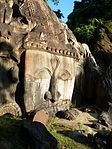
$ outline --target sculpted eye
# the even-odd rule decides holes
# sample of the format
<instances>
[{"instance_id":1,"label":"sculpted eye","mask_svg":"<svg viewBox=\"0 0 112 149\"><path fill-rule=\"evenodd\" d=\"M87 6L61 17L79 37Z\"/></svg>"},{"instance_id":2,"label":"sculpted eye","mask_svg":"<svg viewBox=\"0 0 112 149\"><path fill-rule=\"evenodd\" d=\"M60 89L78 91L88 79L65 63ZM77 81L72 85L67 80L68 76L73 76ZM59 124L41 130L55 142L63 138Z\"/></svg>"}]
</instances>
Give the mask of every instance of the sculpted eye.
<instances>
[{"instance_id":1,"label":"sculpted eye","mask_svg":"<svg viewBox=\"0 0 112 149\"><path fill-rule=\"evenodd\" d=\"M51 77L49 76L51 76L51 72L48 68L44 68L39 70L38 70L34 73L35 75L36 76L41 79L45 78L44 79Z\"/></svg>"},{"instance_id":2,"label":"sculpted eye","mask_svg":"<svg viewBox=\"0 0 112 149\"><path fill-rule=\"evenodd\" d=\"M62 72L60 73L58 78L64 80L64 81L70 79L71 75L67 70L62 70L64 71L60 71Z\"/></svg>"}]
</instances>

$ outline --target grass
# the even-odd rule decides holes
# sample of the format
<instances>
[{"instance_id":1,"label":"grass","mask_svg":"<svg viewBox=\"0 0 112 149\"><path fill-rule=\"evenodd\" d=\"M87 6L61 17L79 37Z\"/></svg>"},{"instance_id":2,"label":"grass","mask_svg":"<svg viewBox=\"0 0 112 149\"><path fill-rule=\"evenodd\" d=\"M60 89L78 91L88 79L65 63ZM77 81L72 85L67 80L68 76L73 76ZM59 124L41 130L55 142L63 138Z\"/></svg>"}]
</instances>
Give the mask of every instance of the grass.
<instances>
[{"instance_id":1,"label":"grass","mask_svg":"<svg viewBox=\"0 0 112 149\"><path fill-rule=\"evenodd\" d=\"M22 122L20 118L13 116L0 116L0 148L9 149L25 149L25 145L26 145L24 142L24 140L21 135L21 122Z\"/></svg>"},{"instance_id":2,"label":"grass","mask_svg":"<svg viewBox=\"0 0 112 149\"><path fill-rule=\"evenodd\" d=\"M55 121L55 117L53 117L52 116L51 121L47 128L48 128L48 129L52 135L56 138L59 143L58 148L61 149L89 149L91 148L87 145L80 143L69 137L64 135L65 134L63 134L59 132L65 131L67 131L65 132L72 130L68 127L61 126L57 126Z\"/></svg>"},{"instance_id":3,"label":"grass","mask_svg":"<svg viewBox=\"0 0 112 149\"><path fill-rule=\"evenodd\" d=\"M19 124L20 126L20 118L19 118L12 116L1 116L0 119L0 137L4 137L2 136L6 137L8 135L9 136L11 131L12 134L13 130L15 133L15 129L16 129Z\"/></svg>"},{"instance_id":4,"label":"grass","mask_svg":"<svg viewBox=\"0 0 112 149\"><path fill-rule=\"evenodd\" d=\"M5 142L5 146L7 143L7 148L4 149L25 149L28 147L24 147L27 145L24 143L24 139L25 138L21 139L21 134L20 136L21 130L21 124L22 120L20 118L12 116L4 116L0 117L0 145L1 143L1 142ZM60 126L56 125L56 118L54 117L52 117L50 123L47 127L47 128L49 131L57 140L59 142L58 149L89 149L89 146L86 144L80 143L69 137L62 133L60 132L67 131L74 131L74 128L72 129L66 126ZM80 126L81 128L83 127L81 126Z\"/></svg>"}]
</instances>

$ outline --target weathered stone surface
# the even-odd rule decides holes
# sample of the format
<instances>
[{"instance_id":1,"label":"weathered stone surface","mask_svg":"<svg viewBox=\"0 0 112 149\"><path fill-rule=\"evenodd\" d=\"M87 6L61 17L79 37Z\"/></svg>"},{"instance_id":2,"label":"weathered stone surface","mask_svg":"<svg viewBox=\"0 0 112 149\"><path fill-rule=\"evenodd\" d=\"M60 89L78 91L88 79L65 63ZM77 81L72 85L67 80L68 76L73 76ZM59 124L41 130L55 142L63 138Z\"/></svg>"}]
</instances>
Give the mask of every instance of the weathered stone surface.
<instances>
[{"instance_id":1,"label":"weathered stone surface","mask_svg":"<svg viewBox=\"0 0 112 149\"><path fill-rule=\"evenodd\" d=\"M19 116L22 114L21 111L21 110L17 103L16 102L12 102L12 101L8 103L4 103L4 104L0 106L0 116L4 115L5 114L10 114L14 115Z\"/></svg>"},{"instance_id":2,"label":"weathered stone surface","mask_svg":"<svg viewBox=\"0 0 112 149\"><path fill-rule=\"evenodd\" d=\"M39 102L45 102L44 96L47 91L50 90L52 97L53 101L67 100L71 100L73 91L75 75L74 59L66 57L61 56L57 56L49 53L39 51L31 50L33 51L28 50L27 52L26 50L26 55L25 74L25 97L23 97L27 100L25 100L26 110L29 110L27 111L37 108L34 106L38 105ZM38 63L37 61L38 58Z\"/></svg>"},{"instance_id":3,"label":"weathered stone surface","mask_svg":"<svg viewBox=\"0 0 112 149\"><path fill-rule=\"evenodd\" d=\"M70 110L60 111L56 113L56 115L57 117L69 120L76 120L79 115L80 117L81 111L79 111L79 110L75 108L71 108Z\"/></svg>"},{"instance_id":4,"label":"weathered stone surface","mask_svg":"<svg viewBox=\"0 0 112 149\"><path fill-rule=\"evenodd\" d=\"M93 51L93 53L97 62L97 63L100 67L101 71L97 81L96 90L96 101L97 105L103 108L108 108L108 102L112 102L112 21L108 21L97 29L94 34L94 37L91 42L91 47Z\"/></svg>"},{"instance_id":5,"label":"weathered stone surface","mask_svg":"<svg viewBox=\"0 0 112 149\"><path fill-rule=\"evenodd\" d=\"M2 115L6 113L10 113L16 115L20 115L21 113L21 111L19 107L15 101L15 95L17 84L19 80L18 79L18 74L19 68L18 70L17 62L16 62L12 59L10 57L10 52L13 52L10 50L12 50L10 45L8 44L3 43L5 42L1 42L0 45L0 115Z\"/></svg>"},{"instance_id":6,"label":"weathered stone surface","mask_svg":"<svg viewBox=\"0 0 112 149\"><path fill-rule=\"evenodd\" d=\"M33 121L40 122L46 126L49 122L49 114L44 111L45 110L41 110L39 111L35 114L35 115L33 119Z\"/></svg>"},{"instance_id":7,"label":"weathered stone surface","mask_svg":"<svg viewBox=\"0 0 112 149\"><path fill-rule=\"evenodd\" d=\"M112 103L109 103L109 108L107 112L103 111L100 116L100 121L105 125L111 130L112 128Z\"/></svg>"},{"instance_id":8,"label":"weathered stone surface","mask_svg":"<svg viewBox=\"0 0 112 149\"><path fill-rule=\"evenodd\" d=\"M81 99L85 93L84 89L85 77L84 65L88 58L88 63L89 67L93 70L98 70L98 68L94 58L89 50L88 45L78 43L76 39L72 33L65 24L61 23L58 19L53 11L49 8L44 0L36 0L14 1L10 0L9 2L1 1L0 4L0 42L12 45L11 46L11 50L5 50L1 54L1 61L3 61L5 56L8 61L11 61L10 68L8 67L10 62L8 62L7 69L9 69L10 78L8 78L5 70L4 72L6 80L11 79L13 86L13 92L7 88L3 87L1 92L6 96L6 93L13 95L13 97L4 97L3 102L7 101L10 99L15 101L15 97L18 104L19 103L23 112L29 112L33 110L47 109L50 112L55 113L60 110L64 110L69 109L72 97L73 96L74 100L79 100L79 94ZM18 70L14 69L19 66L19 75L16 80L16 74L18 74ZM51 97L46 100L45 97L48 92ZM75 96L72 95L75 88L74 93ZM76 96L77 92L78 90L78 96ZM1 85L3 82L1 79ZM75 82L75 87L73 86ZM1 48L5 46L3 45ZM8 85L10 86L10 82ZM2 95L1 98L2 101Z\"/></svg>"},{"instance_id":9,"label":"weathered stone surface","mask_svg":"<svg viewBox=\"0 0 112 149\"><path fill-rule=\"evenodd\" d=\"M57 140L54 138L52 134L50 134L46 127L42 124L43 123L38 122L24 121L23 126L23 127L26 132L26 134L28 134L30 136L31 140L30 139L31 144L31 148L38 149L42 149L40 148L47 149L45 148L49 149L52 149L57 148L57 144L58 144Z\"/></svg>"}]
</instances>

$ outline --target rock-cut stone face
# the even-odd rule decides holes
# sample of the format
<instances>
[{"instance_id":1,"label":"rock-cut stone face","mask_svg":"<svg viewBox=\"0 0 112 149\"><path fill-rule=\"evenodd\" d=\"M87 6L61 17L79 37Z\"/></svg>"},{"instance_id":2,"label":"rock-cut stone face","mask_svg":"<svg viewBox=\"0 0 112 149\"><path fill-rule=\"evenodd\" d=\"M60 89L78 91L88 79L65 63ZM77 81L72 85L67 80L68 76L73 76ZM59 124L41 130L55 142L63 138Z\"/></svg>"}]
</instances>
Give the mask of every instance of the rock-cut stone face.
<instances>
[{"instance_id":1,"label":"rock-cut stone face","mask_svg":"<svg viewBox=\"0 0 112 149\"><path fill-rule=\"evenodd\" d=\"M4 60L4 55L9 58L8 60L18 68L19 74L18 81L15 81L15 75L12 75L12 79L15 84L16 88L14 87L13 98L10 97L10 101L15 100L19 103L21 107L23 112L29 112L33 110L46 109L54 113L60 110L64 110L69 108L71 101L74 87L75 79L79 76L81 76L81 81L77 81L76 85L79 92L83 92L84 72L83 67L86 60L88 58L92 68L97 70L97 65L87 45L78 43L76 39L72 33L65 24L61 23L58 19L53 11L49 7L44 0L23 0L17 1L9 0L7 3L5 0L0 2L0 43L6 43L12 47L12 49L7 48L7 49L1 51L0 57L1 61L0 62ZM2 86L2 91L4 94L7 89ZM12 73L12 68L8 68ZM7 73L6 74L5 78L8 78ZM18 70L14 72L18 74ZM8 90L10 95L12 92ZM8 65L9 67L9 61Z\"/></svg>"},{"instance_id":2,"label":"rock-cut stone face","mask_svg":"<svg viewBox=\"0 0 112 149\"><path fill-rule=\"evenodd\" d=\"M70 105L69 106L72 96L75 78L75 74L74 59L72 58L56 55L42 51L41 52L37 50L28 50L26 51L25 70L25 92L24 97L25 101L26 109L30 110L40 108L39 106L42 106L43 108L52 108L52 101L54 105L55 105L54 110L62 110L67 108L68 109ZM51 94L51 98L50 100L47 96L45 99L45 95L49 90ZM45 106L46 107L43 107L44 105L39 105L41 104L45 104Z\"/></svg>"}]
</instances>

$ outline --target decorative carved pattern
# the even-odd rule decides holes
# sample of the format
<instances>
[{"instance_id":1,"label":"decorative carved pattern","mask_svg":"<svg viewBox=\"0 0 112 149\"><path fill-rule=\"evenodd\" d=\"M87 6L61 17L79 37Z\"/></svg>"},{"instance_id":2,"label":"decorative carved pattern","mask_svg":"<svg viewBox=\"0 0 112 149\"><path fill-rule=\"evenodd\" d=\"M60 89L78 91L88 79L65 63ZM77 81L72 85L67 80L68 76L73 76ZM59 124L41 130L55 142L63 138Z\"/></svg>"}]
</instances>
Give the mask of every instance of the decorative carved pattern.
<instances>
[{"instance_id":1,"label":"decorative carved pattern","mask_svg":"<svg viewBox=\"0 0 112 149\"><path fill-rule=\"evenodd\" d=\"M0 107L0 116L8 113L13 114L11 115L21 116L21 110L19 106L18 106L16 102L9 102L11 103L7 103L1 106Z\"/></svg>"}]
</instances>

